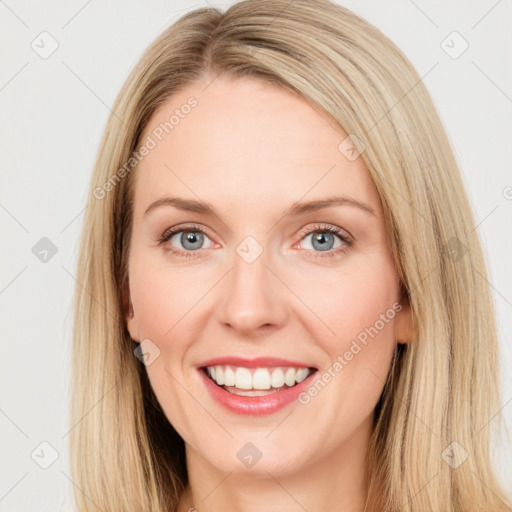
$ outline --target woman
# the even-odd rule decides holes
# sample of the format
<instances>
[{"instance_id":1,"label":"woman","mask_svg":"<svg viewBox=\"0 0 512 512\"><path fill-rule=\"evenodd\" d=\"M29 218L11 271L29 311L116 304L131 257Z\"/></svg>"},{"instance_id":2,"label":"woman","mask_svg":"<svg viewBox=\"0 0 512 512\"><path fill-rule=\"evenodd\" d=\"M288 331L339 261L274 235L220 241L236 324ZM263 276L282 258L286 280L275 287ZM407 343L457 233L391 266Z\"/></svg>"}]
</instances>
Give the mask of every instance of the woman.
<instances>
[{"instance_id":1,"label":"woman","mask_svg":"<svg viewBox=\"0 0 512 512\"><path fill-rule=\"evenodd\" d=\"M496 332L482 254L458 168L441 123L421 79L400 51L377 29L344 8L324 0L246 0L225 11L201 8L182 17L149 47L120 92L104 135L93 175L79 261L75 317L71 459L79 511L257 510L430 511L485 511L512 510L490 467L490 438L499 409Z\"/></svg>"}]
</instances>

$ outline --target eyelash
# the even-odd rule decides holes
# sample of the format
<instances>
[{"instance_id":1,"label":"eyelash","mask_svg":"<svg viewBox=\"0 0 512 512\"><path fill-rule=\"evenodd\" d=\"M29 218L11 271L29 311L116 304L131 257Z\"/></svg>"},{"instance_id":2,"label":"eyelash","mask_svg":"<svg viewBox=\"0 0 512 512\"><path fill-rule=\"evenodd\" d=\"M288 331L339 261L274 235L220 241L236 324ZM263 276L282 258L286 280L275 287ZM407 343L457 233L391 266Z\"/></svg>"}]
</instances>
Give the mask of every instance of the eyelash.
<instances>
[{"instance_id":1,"label":"eyelash","mask_svg":"<svg viewBox=\"0 0 512 512\"><path fill-rule=\"evenodd\" d=\"M308 257L313 259L318 258L332 257L337 255L341 252L345 252L346 250L354 245L354 240L347 234L340 234L344 231L340 228L330 225L321 225L317 224L311 228L301 231L300 236L300 242L307 235L320 232L335 234L346 247L340 247L335 250L324 251L311 251L314 253ZM170 240L175 234L183 232L199 232L207 236L209 235L200 227L196 225L188 225L168 229L160 236L156 238L159 246ZM194 253L198 251L184 251L177 249L171 247L170 251L179 257L186 258L195 257Z\"/></svg>"}]
</instances>

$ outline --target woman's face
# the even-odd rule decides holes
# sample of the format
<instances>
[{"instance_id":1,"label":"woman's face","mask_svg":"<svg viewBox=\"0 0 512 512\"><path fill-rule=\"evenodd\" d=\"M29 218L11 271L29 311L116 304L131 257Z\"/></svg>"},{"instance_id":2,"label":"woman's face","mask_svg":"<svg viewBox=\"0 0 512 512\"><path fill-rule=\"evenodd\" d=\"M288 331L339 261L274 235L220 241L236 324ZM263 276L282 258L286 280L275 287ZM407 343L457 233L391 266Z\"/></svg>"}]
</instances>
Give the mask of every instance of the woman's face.
<instances>
[{"instance_id":1,"label":"woman's face","mask_svg":"<svg viewBox=\"0 0 512 512\"><path fill-rule=\"evenodd\" d=\"M387 240L382 207L375 187L362 159L349 147L346 133L302 99L282 89L249 78L234 80L218 77L205 88L207 82L190 86L164 103L149 122L141 139L150 149L134 173L134 219L129 260L129 286L130 308L126 317L131 338L142 343L150 383L167 417L187 444L188 457L223 472L279 475L301 470L333 457L348 462L362 459L371 429L372 415L387 376L396 342L407 342L409 309L399 304L399 281ZM207 375L213 373L218 384Z\"/></svg>"}]
</instances>

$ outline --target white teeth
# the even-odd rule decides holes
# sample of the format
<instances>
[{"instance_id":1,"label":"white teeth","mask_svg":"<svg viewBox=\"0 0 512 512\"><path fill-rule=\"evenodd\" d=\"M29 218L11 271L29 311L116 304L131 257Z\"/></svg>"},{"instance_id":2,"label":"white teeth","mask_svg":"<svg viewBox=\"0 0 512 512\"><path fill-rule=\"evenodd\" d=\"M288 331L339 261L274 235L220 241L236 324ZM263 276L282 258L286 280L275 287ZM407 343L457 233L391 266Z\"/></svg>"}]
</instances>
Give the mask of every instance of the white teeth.
<instances>
[{"instance_id":1,"label":"white teeth","mask_svg":"<svg viewBox=\"0 0 512 512\"><path fill-rule=\"evenodd\" d=\"M247 390L252 389L252 376L250 371L246 368L239 367L236 371L235 376L235 386L239 389L245 389Z\"/></svg>"},{"instance_id":2,"label":"white teeth","mask_svg":"<svg viewBox=\"0 0 512 512\"><path fill-rule=\"evenodd\" d=\"M218 366L207 367L207 374L220 386L232 387L241 390L268 390L281 388L285 385L290 387L305 380L311 373L310 369L302 367L297 368L292 367L259 368L252 370L247 368L226 366L216 365Z\"/></svg>"},{"instance_id":3,"label":"white teeth","mask_svg":"<svg viewBox=\"0 0 512 512\"><path fill-rule=\"evenodd\" d=\"M217 366L216 368L215 366L215 380L219 386L224 384L224 371L221 366Z\"/></svg>"},{"instance_id":4,"label":"white teeth","mask_svg":"<svg viewBox=\"0 0 512 512\"><path fill-rule=\"evenodd\" d=\"M271 385L271 378L269 372L265 369L258 368L254 373L252 377L252 386L254 389L265 390L270 389Z\"/></svg>"},{"instance_id":5,"label":"white teeth","mask_svg":"<svg viewBox=\"0 0 512 512\"><path fill-rule=\"evenodd\" d=\"M290 367L290 368L287 369L284 378L285 376L285 381L286 385L291 386L293 386L295 383L295 377L296 373L295 369Z\"/></svg>"},{"instance_id":6,"label":"white teeth","mask_svg":"<svg viewBox=\"0 0 512 512\"><path fill-rule=\"evenodd\" d=\"M300 368L296 373L296 382L299 383L303 381L307 376L308 374L308 370L305 368Z\"/></svg>"},{"instance_id":7,"label":"white teeth","mask_svg":"<svg viewBox=\"0 0 512 512\"><path fill-rule=\"evenodd\" d=\"M229 386L235 386L235 374L233 370L229 367L226 367L226 368L224 372L224 385Z\"/></svg>"},{"instance_id":8,"label":"white teeth","mask_svg":"<svg viewBox=\"0 0 512 512\"><path fill-rule=\"evenodd\" d=\"M280 368L276 368L272 373L271 382L271 386L274 388L279 388L283 386L285 382L284 374L282 369Z\"/></svg>"}]
</instances>

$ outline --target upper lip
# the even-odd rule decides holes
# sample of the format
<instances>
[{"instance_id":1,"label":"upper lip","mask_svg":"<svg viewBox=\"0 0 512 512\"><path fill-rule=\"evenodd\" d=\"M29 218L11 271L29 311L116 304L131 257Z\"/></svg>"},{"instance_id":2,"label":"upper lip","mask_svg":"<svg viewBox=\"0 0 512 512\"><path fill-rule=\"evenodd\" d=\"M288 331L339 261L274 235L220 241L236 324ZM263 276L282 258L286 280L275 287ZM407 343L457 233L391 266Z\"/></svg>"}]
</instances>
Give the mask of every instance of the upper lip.
<instances>
[{"instance_id":1,"label":"upper lip","mask_svg":"<svg viewBox=\"0 0 512 512\"><path fill-rule=\"evenodd\" d=\"M224 357L218 357L207 360L199 364L198 367L204 367L222 365L228 365L247 368L264 368L284 366L293 367L316 368L310 364L294 360L272 357L259 357L250 359L232 356L226 356Z\"/></svg>"}]
</instances>

